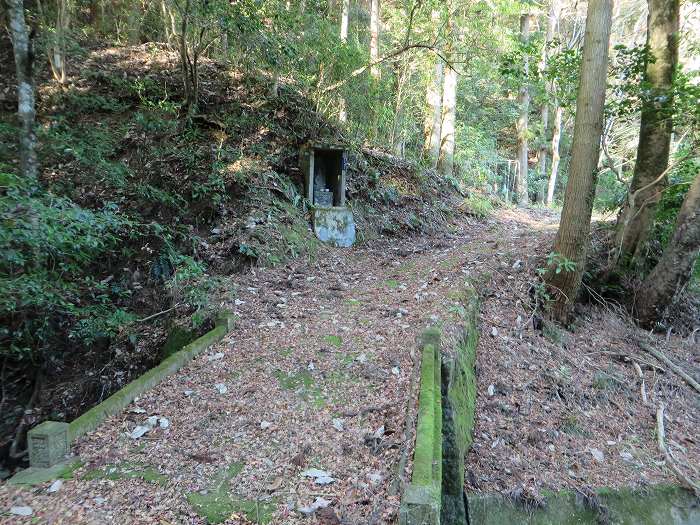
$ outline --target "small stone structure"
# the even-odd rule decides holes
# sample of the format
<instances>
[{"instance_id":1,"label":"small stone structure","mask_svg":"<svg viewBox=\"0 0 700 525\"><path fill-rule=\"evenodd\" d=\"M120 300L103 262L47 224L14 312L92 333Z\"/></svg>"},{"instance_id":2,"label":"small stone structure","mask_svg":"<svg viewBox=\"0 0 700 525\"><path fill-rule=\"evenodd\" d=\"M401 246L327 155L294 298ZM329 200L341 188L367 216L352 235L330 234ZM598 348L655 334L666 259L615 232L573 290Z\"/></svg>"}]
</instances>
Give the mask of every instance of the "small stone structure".
<instances>
[{"instance_id":1,"label":"small stone structure","mask_svg":"<svg viewBox=\"0 0 700 525\"><path fill-rule=\"evenodd\" d=\"M300 167L304 178L306 197L314 209L313 220L314 232L321 241L330 243L340 247L349 247L354 243L356 234L354 219L351 211L346 206L346 152L344 148L334 145L310 143L302 147L300 153Z\"/></svg>"},{"instance_id":2,"label":"small stone structure","mask_svg":"<svg viewBox=\"0 0 700 525\"><path fill-rule=\"evenodd\" d=\"M68 434L69 424L64 422L46 421L36 426L28 432L28 441L30 465L34 467L47 468L51 467L65 460L70 451L70 447Z\"/></svg>"}]
</instances>

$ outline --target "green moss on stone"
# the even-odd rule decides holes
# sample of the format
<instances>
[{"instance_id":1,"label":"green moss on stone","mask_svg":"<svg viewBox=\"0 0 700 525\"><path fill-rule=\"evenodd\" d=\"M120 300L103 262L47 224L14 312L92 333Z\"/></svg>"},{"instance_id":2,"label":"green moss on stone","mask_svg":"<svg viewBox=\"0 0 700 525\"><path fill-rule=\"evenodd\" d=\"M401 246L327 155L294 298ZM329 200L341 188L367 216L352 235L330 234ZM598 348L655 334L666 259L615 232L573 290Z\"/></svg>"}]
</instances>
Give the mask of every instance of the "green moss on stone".
<instances>
[{"instance_id":1,"label":"green moss on stone","mask_svg":"<svg viewBox=\"0 0 700 525\"><path fill-rule=\"evenodd\" d=\"M26 485L30 486L40 484L59 479L73 479L75 471L83 465L82 461L78 460L73 460L54 465L48 468L30 467L20 471L8 480L8 484L15 485Z\"/></svg>"},{"instance_id":2,"label":"green moss on stone","mask_svg":"<svg viewBox=\"0 0 700 525\"><path fill-rule=\"evenodd\" d=\"M178 326L175 326L170 332L160 352L160 360L164 359L170 356L180 350L185 346L193 341L197 338L197 333L192 330L188 330Z\"/></svg>"},{"instance_id":3,"label":"green moss on stone","mask_svg":"<svg viewBox=\"0 0 700 525\"><path fill-rule=\"evenodd\" d=\"M700 510L693 495L680 487L664 485L648 487L643 490L623 489L601 489L596 492L596 502L588 501L580 495L567 491L543 494L546 504L543 508L537 509L527 508L517 503L499 496L479 495L468 495L469 522L487 525L509 525L515 523L526 525L597 525L602 522L612 525L694 525L700 522Z\"/></svg>"}]
</instances>

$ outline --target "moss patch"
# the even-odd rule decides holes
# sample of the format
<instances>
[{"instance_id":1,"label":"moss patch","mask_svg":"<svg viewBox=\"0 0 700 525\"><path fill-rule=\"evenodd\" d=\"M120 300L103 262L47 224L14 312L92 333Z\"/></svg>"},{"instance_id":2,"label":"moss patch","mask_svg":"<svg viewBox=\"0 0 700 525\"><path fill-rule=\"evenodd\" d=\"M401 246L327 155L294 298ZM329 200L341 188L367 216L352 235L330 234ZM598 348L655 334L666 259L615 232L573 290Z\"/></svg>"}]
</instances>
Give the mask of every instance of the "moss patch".
<instances>
[{"instance_id":1,"label":"moss patch","mask_svg":"<svg viewBox=\"0 0 700 525\"><path fill-rule=\"evenodd\" d=\"M283 389L295 391L301 397L307 401L312 402L314 406L321 407L325 406L325 401L319 387L315 384L315 380L307 370L302 370L298 372L289 374L277 369L274 374Z\"/></svg>"},{"instance_id":2,"label":"moss patch","mask_svg":"<svg viewBox=\"0 0 700 525\"><path fill-rule=\"evenodd\" d=\"M392 279L385 281L385 285L390 289L394 289L398 288L399 284L400 283L396 280Z\"/></svg>"},{"instance_id":3,"label":"moss patch","mask_svg":"<svg viewBox=\"0 0 700 525\"><path fill-rule=\"evenodd\" d=\"M139 479L147 482L161 485L165 485L168 480L167 476L161 474L158 470L151 466L139 463L122 462L118 464L113 464L90 470L83 475L82 479L86 480L103 479L113 480L128 479Z\"/></svg>"},{"instance_id":4,"label":"moss patch","mask_svg":"<svg viewBox=\"0 0 700 525\"><path fill-rule=\"evenodd\" d=\"M247 521L263 525L270 523L277 503L273 500L265 502L244 499L230 493L230 483L242 471L244 463L234 462L218 472L214 478L214 482L207 490L187 493L186 498L198 515L206 519L207 523L222 523L235 515L244 516Z\"/></svg>"},{"instance_id":5,"label":"moss patch","mask_svg":"<svg viewBox=\"0 0 700 525\"><path fill-rule=\"evenodd\" d=\"M342 345L343 341L341 337L336 335L327 335L324 337L324 341L329 344L336 347L336 348L340 348Z\"/></svg>"}]
</instances>

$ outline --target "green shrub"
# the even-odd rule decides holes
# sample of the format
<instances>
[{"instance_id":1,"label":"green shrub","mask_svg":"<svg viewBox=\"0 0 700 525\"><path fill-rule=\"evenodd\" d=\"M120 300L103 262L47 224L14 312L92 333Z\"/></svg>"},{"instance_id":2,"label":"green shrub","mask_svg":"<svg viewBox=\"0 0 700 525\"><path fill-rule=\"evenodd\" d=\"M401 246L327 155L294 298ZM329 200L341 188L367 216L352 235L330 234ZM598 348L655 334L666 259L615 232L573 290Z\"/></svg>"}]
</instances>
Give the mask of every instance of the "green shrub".
<instances>
[{"instance_id":1,"label":"green shrub","mask_svg":"<svg viewBox=\"0 0 700 525\"><path fill-rule=\"evenodd\" d=\"M464 200L463 205L468 213L481 219L484 219L491 215L493 211L493 205L490 199L473 193Z\"/></svg>"},{"instance_id":2,"label":"green shrub","mask_svg":"<svg viewBox=\"0 0 700 525\"><path fill-rule=\"evenodd\" d=\"M37 358L42 350L51 346L65 333L91 341L112 335L131 316L113 305L113 297L126 293L94 278L91 271L93 263L104 265L114 256L123 236L135 226L113 205L108 204L101 210L94 211L79 207L70 200L40 189L34 181L24 180L10 173L0 173L2 197L0 201L0 276L0 355L11 355L17 358Z\"/></svg>"}]
</instances>

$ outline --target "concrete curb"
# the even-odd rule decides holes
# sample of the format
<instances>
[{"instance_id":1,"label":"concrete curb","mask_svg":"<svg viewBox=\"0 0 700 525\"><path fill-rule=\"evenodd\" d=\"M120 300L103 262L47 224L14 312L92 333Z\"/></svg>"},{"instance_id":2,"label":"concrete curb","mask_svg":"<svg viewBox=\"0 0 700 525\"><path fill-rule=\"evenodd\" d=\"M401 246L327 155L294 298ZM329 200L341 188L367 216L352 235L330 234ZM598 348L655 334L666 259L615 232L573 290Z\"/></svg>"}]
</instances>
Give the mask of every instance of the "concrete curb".
<instances>
[{"instance_id":1,"label":"concrete curb","mask_svg":"<svg viewBox=\"0 0 700 525\"><path fill-rule=\"evenodd\" d=\"M456 342L441 350L441 346L445 346L440 328L432 327L425 331L421 339L422 355L418 415L411 482L404 488L399 515L399 525L437 525L441 523L466 523L466 510L463 500L464 458L472 441L476 383L474 364L478 333L476 324L478 319L479 303L478 296L471 285L466 284L460 301L462 308L458 323L461 328L461 335Z\"/></svg>"},{"instance_id":2,"label":"concrete curb","mask_svg":"<svg viewBox=\"0 0 700 525\"><path fill-rule=\"evenodd\" d=\"M127 406L137 397L155 386L167 377L173 374L201 353L225 337L234 326L235 318L234 314L223 314L216 322L215 328L171 355L159 364L128 384L100 403L70 423L46 421L28 431L28 440L30 459L30 467L34 471L51 468L60 463L70 453L70 444L83 435L97 428L107 417L117 414ZM12 482L17 477L23 479L21 471L8 481Z\"/></svg>"},{"instance_id":3,"label":"concrete curb","mask_svg":"<svg viewBox=\"0 0 700 525\"><path fill-rule=\"evenodd\" d=\"M418 416L417 417L413 467L411 483L407 486L402 497L399 521L401 525L427 525L439 523L441 491L442 445L440 378L440 360L439 351L440 331L432 327L424 333L422 343L422 353Z\"/></svg>"}]
</instances>

